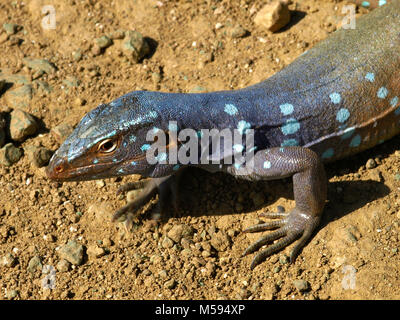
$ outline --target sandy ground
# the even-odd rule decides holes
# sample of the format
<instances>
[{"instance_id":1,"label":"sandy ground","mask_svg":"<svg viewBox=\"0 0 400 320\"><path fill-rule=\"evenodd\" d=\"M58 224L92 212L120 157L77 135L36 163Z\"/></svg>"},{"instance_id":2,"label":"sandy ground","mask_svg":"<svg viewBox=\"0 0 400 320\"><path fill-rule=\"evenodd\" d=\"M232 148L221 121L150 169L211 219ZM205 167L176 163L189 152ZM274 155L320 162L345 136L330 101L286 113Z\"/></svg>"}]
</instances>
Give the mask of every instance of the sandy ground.
<instances>
[{"instance_id":1,"label":"sandy ground","mask_svg":"<svg viewBox=\"0 0 400 320\"><path fill-rule=\"evenodd\" d=\"M84 114L101 103L110 101L129 91L140 89L174 92L205 91L239 88L262 81L287 65L303 52L333 32L341 20L341 9L345 2L306 0L291 3L292 21L282 31L273 34L256 28L252 19L264 2L256 0L226 1L155 1L151 0L121 1L46 0L18 1L0 0L0 22L18 25L8 36L4 30L0 35L0 74L10 86L0 92L0 111L7 113L16 108L22 108L39 119L42 124L38 133L14 145L25 150L23 157L11 167L0 166L0 299L400 299L399 221L399 137L369 151L326 167L329 179L328 201L322 222L315 235L292 265L288 263L289 247L250 271L251 255L241 258L244 249L260 235L240 233L244 228L259 221L259 213L275 211L279 204L290 210L294 205L291 180L262 183L238 181L228 176L193 170L185 174L181 187L182 199L180 217L172 217L154 227L146 217L136 223L134 233L126 233L122 224L109 221L114 211L126 203L126 197L115 196L118 186L139 177L86 182L57 184L49 181L41 168L35 166L25 152L31 145L56 150L60 144L50 130L63 123L75 126ZM124 54L118 32L136 29L148 39L153 52L137 64ZM42 7L52 4L56 18L56 29L42 29ZM46 59L57 68L44 73L27 66L25 58ZM61 253L68 242L84 254L74 265L66 261ZM95 39L114 33L113 43L101 52L94 48ZM239 26L248 31L245 37L231 36ZM14 90L27 85L30 92L13 94ZM375 160L375 166L366 163Z\"/></svg>"}]
</instances>

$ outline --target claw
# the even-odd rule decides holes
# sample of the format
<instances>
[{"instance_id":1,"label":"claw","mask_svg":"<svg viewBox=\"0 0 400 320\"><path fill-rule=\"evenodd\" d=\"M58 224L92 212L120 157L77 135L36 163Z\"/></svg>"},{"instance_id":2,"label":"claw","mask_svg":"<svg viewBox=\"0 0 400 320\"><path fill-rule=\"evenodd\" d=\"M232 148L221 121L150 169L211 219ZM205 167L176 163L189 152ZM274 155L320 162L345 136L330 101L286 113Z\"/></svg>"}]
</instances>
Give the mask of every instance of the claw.
<instances>
[{"instance_id":1,"label":"claw","mask_svg":"<svg viewBox=\"0 0 400 320\"><path fill-rule=\"evenodd\" d=\"M301 212L296 208L289 214L283 213L283 212L263 214L265 216L272 218L282 217L283 219L276 221L272 221L252 226L244 230L244 232L259 232L278 228L278 229L262 237L252 244L243 252L242 257L256 251L265 245L278 239L278 241L272 244L255 256L251 264L250 268L253 269L259 264L263 262L266 258L278 252L299 238L300 239L293 249L290 255L290 261L293 263L297 255L300 250L311 236L313 231L318 223L319 219Z\"/></svg>"}]
</instances>

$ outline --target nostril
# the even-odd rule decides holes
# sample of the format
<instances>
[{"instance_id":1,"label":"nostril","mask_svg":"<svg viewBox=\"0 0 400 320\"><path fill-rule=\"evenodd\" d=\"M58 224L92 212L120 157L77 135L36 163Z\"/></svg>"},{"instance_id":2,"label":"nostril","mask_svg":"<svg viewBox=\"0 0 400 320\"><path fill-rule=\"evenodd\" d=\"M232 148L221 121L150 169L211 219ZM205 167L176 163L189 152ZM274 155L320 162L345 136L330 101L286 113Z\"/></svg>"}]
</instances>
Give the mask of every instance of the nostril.
<instances>
[{"instance_id":1,"label":"nostril","mask_svg":"<svg viewBox=\"0 0 400 320\"><path fill-rule=\"evenodd\" d=\"M61 173L65 170L64 169L62 165L59 165L55 167L54 170L56 173Z\"/></svg>"}]
</instances>

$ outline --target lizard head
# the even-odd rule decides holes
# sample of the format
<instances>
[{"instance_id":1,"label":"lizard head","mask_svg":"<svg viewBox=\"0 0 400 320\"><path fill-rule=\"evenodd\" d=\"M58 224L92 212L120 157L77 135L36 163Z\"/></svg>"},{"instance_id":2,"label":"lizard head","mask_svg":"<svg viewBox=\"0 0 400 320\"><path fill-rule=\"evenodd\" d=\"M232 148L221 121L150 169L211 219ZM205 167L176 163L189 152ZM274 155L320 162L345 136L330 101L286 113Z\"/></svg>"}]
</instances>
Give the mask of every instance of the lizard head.
<instances>
[{"instance_id":1,"label":"lizard head","mask_svg":"<svg viewBox=\"0 0 400 320\"><path fill-rule=\"evenodd\" d=\"M146 158L145 144L146 133L153 128L156 119L160 117L160 112L151 105L147 105L142 92L131 92L107 104L102 104L85 115L75 129L54 154L46 170L47 176L54 180L60 181L89 180L113 177L131 174L139 174L145 176L154 176L157 165L149 165Z\"/></svg>"}]
</instances>

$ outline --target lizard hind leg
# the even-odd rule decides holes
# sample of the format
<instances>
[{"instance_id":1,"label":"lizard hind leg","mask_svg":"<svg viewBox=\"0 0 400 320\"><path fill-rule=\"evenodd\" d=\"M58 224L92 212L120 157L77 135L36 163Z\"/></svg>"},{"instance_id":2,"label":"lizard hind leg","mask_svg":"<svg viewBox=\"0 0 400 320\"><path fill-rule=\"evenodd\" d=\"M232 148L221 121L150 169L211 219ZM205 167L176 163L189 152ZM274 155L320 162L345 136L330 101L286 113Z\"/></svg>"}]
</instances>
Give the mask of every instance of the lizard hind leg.
<instances>
[{"instance_id":1,"label":"lizard hind leg","mask_svg":"<svg viewBox=\"0 0 400 320\"><path fill-rule=\"evenodd\" d=\"M279 209L277 213L268 213L262 215L273 219L280 218L280 220L274 220L247 228L244 232L259 232L269 230L275 230L270 233L262 237L250 246L244 251L243 256L254 252L268 244L267 248L258 253L253 260L251 264L251 269L261 263L269 256L281 250L298 239L300 238L289 256L292 263L299 251L311 236L313 231L318 224L322 213L326 198L327 186L327 182L323 166L317 154L307 148L301 147L286 147L284 148L273 148L266 150L261 150L256 153L254 159L254 168L247 172L249 178L257 180L270 180L277 179L289 176L293 176L293 184L294 198L296 205L294 209L288 214ZM234 174L243 174L246 172L234 172Z\"/></svg>"}]
</instances>

